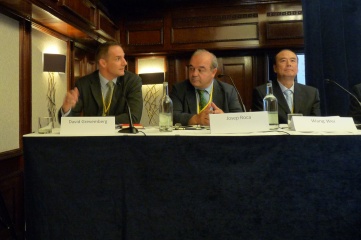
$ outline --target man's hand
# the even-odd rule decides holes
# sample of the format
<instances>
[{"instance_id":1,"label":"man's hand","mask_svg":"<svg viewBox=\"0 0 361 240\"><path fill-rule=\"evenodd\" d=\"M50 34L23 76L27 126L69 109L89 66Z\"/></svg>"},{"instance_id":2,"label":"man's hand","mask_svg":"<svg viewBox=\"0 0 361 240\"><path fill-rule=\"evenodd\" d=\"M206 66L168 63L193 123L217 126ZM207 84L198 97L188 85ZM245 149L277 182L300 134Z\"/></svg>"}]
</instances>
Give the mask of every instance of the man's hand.
<instances>
[{"instance_id":1,"label":"man's hand","mask_svg":"<svg viewBox=\"0 0 361 240\"><path fill-rule=\"evenodd\" d=\"M71 90L68 92L67 93L64 99L62 107L63 112L66 113L73 107L75 106L78 100L79 94L79 92L77 88L75 86L75 88Z\"/></svg>"},{"instance_id":2,"label":"man's hand","mask_svg":"<svg viewBox=\"0 0 361 240\"><path fill-rule=\"evenodd\" d=\"M214 102L213 103L212 101L211 106L213 110L211 113L216 114L223 114L224 113L222 109L218 108Z\"/></svg>"},{"instance_id":3,"label":"man's hand","mask_svg":"<svg viewBox=\"0 0 361 240\"><path fill-rule=\"evenodd\" d=\"M189 121L188 124L191 125L196 125L209 126L210 124L210 120L209 114L219 114L223 113L223 110L219 108L212 102L211 104L208 104L206 108L198 114L193 116ZM210 109L212 108L213 110Z\"/></svg>"}]
</instances>

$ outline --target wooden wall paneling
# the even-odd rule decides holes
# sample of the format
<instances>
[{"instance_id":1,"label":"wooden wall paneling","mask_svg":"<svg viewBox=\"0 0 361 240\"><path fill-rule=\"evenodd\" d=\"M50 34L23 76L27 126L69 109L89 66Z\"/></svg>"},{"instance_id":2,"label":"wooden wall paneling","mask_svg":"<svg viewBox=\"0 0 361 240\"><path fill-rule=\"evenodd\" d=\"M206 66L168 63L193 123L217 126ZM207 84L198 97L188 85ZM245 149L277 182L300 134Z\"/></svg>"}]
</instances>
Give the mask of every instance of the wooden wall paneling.
<instances>
[{"instance_id":1,"label":"wooden wall paneling","mask_svg":"<svg viewBox=\"0 0 361 240\"><path fill-rule=\"evenodd\" d=\"M23 1L5 0L0 0L0 6L1 4L0 11L6 14L10 14L8 13L11 12L11 14L15 15L22 18L28 19L31 15L32 9L32 5L31 3L27 1ZM16 18L15 16L13 17Z\"/></svg>"},{"instance_id":2,"label":"wooden wall paneling","mask_svg":"<svg viewBox=\"0 0 361 240\"><path fill-rule=\"evenodd\" d=\"M226 47L231 46L242 45L244 41L248 44L258 44L258 13L252 9L253 12L246 12L250 10L248 9L243 12L235 12L226 14L219 10L211 8L207 16L173 16L172 20L171 39L171 44L175 47L184 47L181 45L194 44L200 44L205 47L210 48L214 48L217 46L222 46ZM221 16L219 12L223 13Z\"/></svg>"},{"instance_id":3,"label":"wooden wall paneling","mask_svg":"<svg viewBox=\"0 0 361 240\"><path fill-rule=\"evenodd\" d=\"M186 58L177 59L176 63L175 61L176 72L175 70L176 76L176 82L180 82L184 80L189 78L189 73L188 68L190 57Z\"/></svg>"},{"instance_id":4,"label":"wooden wall paneling","mask_svg":"<svg viewBox=\"0 0 361 240\"><path fill-rule=\"evenodd\" d=\"M233 80L239 93L241 94L244 105L245 104L247 111L251 108L252 100L253 78L252 79L253 74L252 65L253 64L251 56L243 56L241 57L222 57L218 58L219 66L219 73L222 73L231 77ZM231 80L226 76L225 76L219 80L232 84Z\"/></svg>"},{"instance_id":5,"label":"wooden wall paneling","mask_svg":"<svg viewBox=\"0 0 361 240\"><path fill-rule=\"evenodd\" d=\"M190 56L182 56L178 58L176 58L175 63L175 75L176 77L175 82L181 82L189 78L189 74L188 67L191 56L191 52L189 55Z\"/></svg>"},{"instance_id":6,"label":"wooden wall paneling","mask_svg":"<svg viewBox=\"0 0 361 240\"><path fill-rule=\"evenodd\" d=\"M265 83L269 80L268 75L269 75L268 72L269 71L268 66L268 54L266 52L252 56L253 64L252 63L253 69L252 77L253 79L253 87L255 87L261 85Z\"/></svg>"},{"instance_id":7,"label":"wooden wall paneling","mask_svg":"<svg viewBox=\"0 0 361 240\"><path fill-rule=\"evenodd\" d=\"M21 141L20 143L21 149L23 146L22 139L22 135L30 133L32 128L31 124L32 114L32 103L28 100L32 98L32 83L31 74L32 70L31 59L32 54L31 51L31 31L32 27L30 22L23 19L20 23L20 56L19 68L21 69L19 78L20 84L20 107L20 137Z\"/></svg>"},{"instance_id":8,"label":"wooden wall paneling","mask_svg":"<svg viewBox=\"0 0 361 240\"><path fill-rule=\"evenodd\" d=\"M175 60L174 58L169 56L166 60L166 66L165 81L169 82L168 83L168 88L169 92L171 91L172 87L172 86L175 82L176 77L175 70Z\"/></svg>"},{"instance_id":9,"label":"wooden wall paneling","mask_svg":"<svg viewBox=\"0 0 361 240\"><path fill-rule=\"evenodd\" d=\"M68 40L67 43L67 81L67 88L68 92L69 90L73 85L74 81L74 61L75 57L74 50L74 45L75 47L74 41Z\"/></svg>"},{"instance_id":10,"label":"wooden wall paneling","mask_svg":"<svg viewBox=\"0 0 361 240\"><path fill-rule=\"evenodd\" d=\"M32 6L32 10L31 17L33 22L45 27L53 31L68 37L71 38L78 39L76 38L84 39L88 39L92 38L86 34L88 33L82 31L76 27L67 23L63 20L48 12L38 6L34 5ZM91 36L94 37L94 34Z\"/></svg>"},{"instance_id":11,"label":"wooden wall paneling","mask_svg":"<svg viewBox=\"0 0 361 240\"><path fill-rule=\"evenodd\" d=\"M233 1L235 3L218 3L212 2L205 6L180 6L167 8L161 13L155 13L162 16L156 18L142 17L124 19L123 28L127 35L122 38L122 42L127 48L127 54L131 54L166 53L171 54L181 51L193 51L198 48L204 48L212 50L247 49L273 48L281 46L296 47L303 47L302 22L302 6L301 1L272 1L271 3L263 2L258 5L256 0L254 4Z\"/></svg>"},{"instance_id":12,"label":"wooden wall paneling","mask_svg":"<svg viewBox=\"0 0 361 240\"><path fill-rule=\"evenodd\" d=\"M76 1L72 0L58 0L58 5L70 11L75 14L79 17L81 18L89 24L94 28L95 28L96 22L96 8L94 4L87 0Z\"/></svg>"},{"instance_id":13,"label":"wooden wall paneling","mask_svg":"<svg viewBox=\"0 0 361 240\"><path fill-rule=\"evenodd\" d=\"M22 151L17 150L13 150L0 154L0 191L5 201L6 209L10 216L11 220L16 232L18 239L24 239L25 220L24 215L24 197L23 168L24 170L23 164ZM11 239L13 238L8 238L9 234L8 230L3 228L0 223L0 239Z\"/></svg>"},{"instance_id":14,"label":"wooden wall paneling","mask_svg":"<svg viewBox=\"0 0 361 240\"><path fill-rule=\"evenodd\" d=\"M300 20L293 21L277 21L267 22L266 27L266 40L268 45L272 45L274 46L278 45L282 45L286 48L290 48L295 47L302 46L304 42L303 39L303 22ZM287 44L291 41L294 44Z\"/></svg>"},{"instance_id":15,"label":"wooden wall paneling","mask_svg":"<svg viewBox=\"0 0 361 240\"><path fill-rule=\"evenodd\" d=\"M125 56L127 63L127 70L133 73L136 73L136 61L135 57L131 56L128 56L128 58L126 54L126 58Z\"/></svg>"},{"instance_id":16,"label":"wooden wall paneling","mask_svg":"<svg viewBox=\"0 0 361 240\"><path fill-rule=\"evenodd\" d=\"M67 87L70 88L74 87L75 83L82 75L81 72L82 74L82 59L74 58L73 63L73 72L74 74L73 79L74 77L74 83L70 84L72 85Z\"/></svg>"},{"instance_id":17,"label":"wooden wall paneling","mask_svg":"<svg viewBox=\"0 0 361 240\"><path fill-rule=\"evenodd\" d=\"M162 29L155 29L153 30L146 30L148 31L142 30L130 30L127 32L128 38L128 44L131 45L162 45L163 41L163 33Z\"/></svg>"},{"instance_id":18,"label":"wooden wall paneling","mask_svg":"<svg viewBox=\"0 0 361 240\"><path fill-rule=\"evenodd\" d=\"M258 23L246 23L244 24L231 25L221 26L208 26L202 27L180 28L172 28L172 44L202 43L219 42L241 41L246 40L258 40Z\"/></svg>"},{"instance_id":19,"label":"wooden wall paneling","mask_svg":"<svg viewBox=\"0 0 361 240\"><path fill-rule=\"evenodd\" d=\"M91 73L96 70L97 65L95 59L95 49L89 49L82 45L83 44L75 43L74 48L74 56L73 63L74 67L73 71L74 75L74 80L71 85L72 89L75 85L76 80L77 80L81 77Z\"/></svg>"},{"instance_id":20,"label":"wooden wall paneling","mask_svg":"<svg viewBox=\"0 0 361 240\"><path fill-rule=\"evenodd\" d=\"M299 38L303 38L303 22L299 20L295 20L297 21L284 21L268 22L267 25L267 33L266 31L267 40L272 40L276 39L279 40L286 39Z\"/></svg>"},{"instance_id":21,"label":"wooden wall paneling","mask_svg":"<svg viewBox=\"0 0 361 240\"><path fill-rule=\"evenodd\" d=\"M71 38L75 41L81 42L92 45L109 40L114 40L119 41L119 29L110 19L110 18L99 9L97 0L25 0L14 1L8 0L0 0L0 5L3 5L25 18L37 23Z\"/></svg>"},{"instance_id":22,"label":"wooden wall paneling","mask_svg":"<svg viewBox=\"0 0 361 240\"><path fill-rule=\"evenodd\" d=\"M89 74L95 71L96 69L96 65L95 61L91 61L91 60L87 58L86 61L86 74Z\"/></svg>"},{"instance_id":23,"label":"wooden wall paneling","mask_svg":"<svg viewBox=\"0 0 361 240\"><path fill-rule=\"evenodd\" d=\"M125 26L125 36L123 37L125 50L130 53L133 52L137 52L139 48L147 53L158 51L165 51L163 46L164 42L164 18L146 18L148 19L136 20L130 19L126 21Z\"/></svg>"},{"instance_id":24,"label":"wooden wall paneling","mask_svg":"<svg viewBox=\"0 0 361 240\"><path fill-rule=\"evenodd\" d=\"M169 85L169 91L171 91L174 84L178 83L176 82L181 82L188 78L188 71L187 67L189 63L190 54L183 54L180 56L171 56L167 57L167 67L166 80L168 81Z\"/></svg>"},{"instance_id":25,"label":"wooden wall paneling","mask_svg":"<svg viewBox=\"0 0 361 240\"><path fill-rule=\"evenodd\" d=\"M172 23L171 18L172 20L172 15L170 11L167 11L163 12L163 49L169 49L170 52L172 50L171 39L171 29Z\"/></svg>"},{"instance_id":26,"label":"wooden wall paneling","mask_svg":"<svg viewBox=\"0 0 361 240\"><path fill-rule=\"evenodd\" d=\"M0 163L3 165L14 165L14 169L12 173L0 178L0 190L2 195L4 199L6 209L10 216L11 220L16 232L18 239L24 239L24 231L25 227L24 214L24 185L23 183L24 179L22 170L19 170L17 163L18 163L18 159L16 158L5 160L10 164L4 164L4 162ZM14 239L12 238L3 238L8 235L8 230L0 228L0 239Z\"/></svg>"},{"instance_id":27,"label":"wooden wall paneling","mask_svg":"<svg viewBox=\"0 0 361 240\"><path fill-rule=\"evenodd\" d=\"M264 33L265 39L264 45L273 47L284 46L284 48L303 47L304 42L303 39L303 24L302 5L297 3L291 3L287 4L274 4L268 5L268 8L266 10L265 29Z\"/></svg>"},{"instance_id":28,"label":"wooden wall paneling","mask_svg":"<svg viewBox=\"0 0 361 240\"><path fill-rule=\"evenodd\" d=\"M119 29L113 22L113 21L108 18L101 10L97 9L96 12L96 19L97 19L96 23L96 27L95 31L101 35L101 36L105 37L104 41L109 40L118 41L119 43L120 39L120 34Z\"/></svg>"}]
</instances>

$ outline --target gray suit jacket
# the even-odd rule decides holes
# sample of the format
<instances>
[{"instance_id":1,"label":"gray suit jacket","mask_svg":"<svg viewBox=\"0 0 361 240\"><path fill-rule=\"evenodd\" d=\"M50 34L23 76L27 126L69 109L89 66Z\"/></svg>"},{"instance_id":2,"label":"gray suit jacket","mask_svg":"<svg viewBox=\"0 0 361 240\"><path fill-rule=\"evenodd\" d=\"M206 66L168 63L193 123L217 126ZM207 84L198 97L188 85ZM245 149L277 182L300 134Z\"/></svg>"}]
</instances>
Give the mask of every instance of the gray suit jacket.
<instances>
[{"instance_id":1,"label":"gray suit jacket","mask_svg":"<svg viewBox=\"0 0 361 240\"><path fill-rule=\"evenodd\" d=\"M173 102L173 123L180 123L185 126L188 125L189 120L193 115L197 114L197 101L196 96L195 89L188 79L184 81L176 84L175 84L172 89L170 96ZM233 112L242 112L242 108L238 99L237 94L233 86L229 84L216 80L214 80L213 91L213 102L226 113Z\"/></svg>"},{"instance_id":2,"label":"gray suit jacket","mask_svg":"<svg viewBox=\"0 0 361 240\"><path fill-rule=\"evenodd\" d=\"M300 113L306 116L321 116L320 103L319 93L317 88L312 87L301 84L295 83L294 86L294 97L293 95L294 103L294 113ZM273 88L273 93L278 101L278 109L279 123L283 124L287 123L287 114L291 113L277 80L272 82ZM264 84L255 88L253 92L253 98L252 111L263 111L263 99L266 95L266 84Z\"/></svg>"},{"instance_id":3,"label":"gray suit jacket","mask_svg":"<svg viewBox=\"0 0 361 240\"><path fill-rule=\"evenodd\" d=\"M129 123L128 111L126 101L127 99L131 112L133 123L140 123L143 108L142 89L141 91L142 81L139 76L131 72L125 71L125 75L117 78L117 82L115 86L109 113L110 116L115 116L115 120L116 124L125 123ZM75 86L78 88L80 96L76 105L71 111L70 116L102 116L103 110L103 106L101 89L99 76L99 72L96 71L81 78L76 81ZM59 109L58 115L60 123L61 116L61 112Z\"/></svg>"}]
</instances>

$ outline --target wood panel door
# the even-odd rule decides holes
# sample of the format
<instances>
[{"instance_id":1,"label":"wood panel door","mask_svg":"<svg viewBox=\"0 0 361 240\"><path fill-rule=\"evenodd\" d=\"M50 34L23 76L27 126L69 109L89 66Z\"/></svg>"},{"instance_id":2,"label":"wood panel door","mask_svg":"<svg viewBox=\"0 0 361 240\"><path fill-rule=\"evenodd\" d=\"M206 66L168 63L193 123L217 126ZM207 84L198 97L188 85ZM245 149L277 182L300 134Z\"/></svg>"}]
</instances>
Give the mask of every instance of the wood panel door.
<instances>
[{"instance_id":1,"label":"wood panel door","mask_svg":"<svg viewBox=\"0 0 361 240\"><path fill-rule=\"evenodd\" d=\"M74 67L73 71L74 75L73 81L71 84L71 88L73 88L75 84L75 83L79 78L91 73L96 70L97 66L95 60L95 53L87 51L83 49L76 47L74 49L74 62L73 60Z\"/></svg>"},{"instance_id":2,"label":"wood panel door","mask_svg":"<svg viewBox=\"0 0 361 240\"><path fill-rule=\"evenodd\" d=\"M235 85L241 96L247 111L249 111L251 107L252 103L252 91L254 86L253 79L253 71L252 56L241 56L239 57L224 57L218 58L219 67L218 70L218 74L225 74L226 76L218 79L232 85L232 82L230 78L232 78Z\"/></svg>"}]
</instances>

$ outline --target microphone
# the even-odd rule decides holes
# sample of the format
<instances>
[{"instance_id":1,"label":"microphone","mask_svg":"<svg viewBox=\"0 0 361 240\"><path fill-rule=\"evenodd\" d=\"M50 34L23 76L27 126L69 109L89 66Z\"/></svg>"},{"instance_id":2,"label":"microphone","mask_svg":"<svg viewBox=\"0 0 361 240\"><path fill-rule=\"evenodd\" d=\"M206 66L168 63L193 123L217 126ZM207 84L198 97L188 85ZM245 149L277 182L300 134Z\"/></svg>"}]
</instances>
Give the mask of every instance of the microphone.
<instances>
[{"instance_id":1,"label":"microphone","mask_svg":"<svg viewBox=\"0 0 361 240\"><path fill-rule=\"evenodd\" d=\"M128 102L125 96L125 89L123 92L123 97L125 100L127 107L128 111L129 123L129 128L125 128L118 131L120 133L130 133L135 134L139 132L137 128L135 128L132 120L131 114L131 110L129 106ZM120 85L119 81L117 81L117 85L119 86Z\"/></svg>"},{"instance_id":2,"label":"microphone","mask_svg":"<svg viewBox=\"0 0 361 240\"><path fill-rule=\"evenodd\" d=\"M332 80L328 79L326 79L324 80L328 83L332 83L339 87L340 88L354 98L360 106L361 108L361 103L356 96L346 89L336 82Z\"/></svg>"},{"instance_id":3,"label":"microphone","mask_svg":"<svg viewBox=\"0 0 361 240\"><path fill-rule=\"evenodd\" d=\"M220 78L227 77L231 80L232 84L234 87L236 91L241 102L242 107L244 112L246 112L246 109L241 96L238 90L237 89L237 88L232 78L228 75L222 74L220 74L216 77Z\"/></svg>"}]
</instances>

